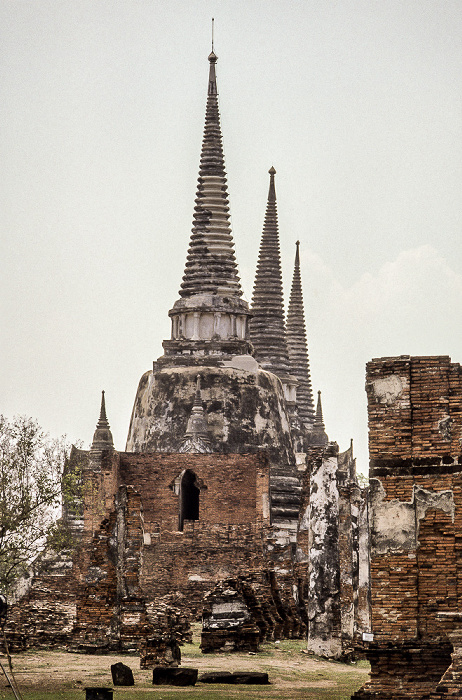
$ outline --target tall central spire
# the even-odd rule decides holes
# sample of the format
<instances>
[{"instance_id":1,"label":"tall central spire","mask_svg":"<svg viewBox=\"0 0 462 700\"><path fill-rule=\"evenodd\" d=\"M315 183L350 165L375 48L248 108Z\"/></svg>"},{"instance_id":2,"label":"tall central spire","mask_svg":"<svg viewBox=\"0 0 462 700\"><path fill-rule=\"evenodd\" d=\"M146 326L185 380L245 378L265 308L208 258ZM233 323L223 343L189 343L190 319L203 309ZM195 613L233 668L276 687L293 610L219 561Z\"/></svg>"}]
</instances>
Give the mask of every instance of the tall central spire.
<instances>
[{"instance_id":1,"label":"tall central spire","mask_svg":"<svg viewBox=\"0 0 462 700\"><path fill-rule=\"evenodd\" d=\"M249 312L248 303L243 299L238 273L231 230L219 113L216 77L216 57L213 48L209 56L209 71L206 113L192 231L183 279L179 293L180 297L169 312L172 323L171 339L163 342L166 361L175 356L177 360L187 364L205 357L212 358L249 354L248 323Z\"/></svg>"},{"instance_id":2,"label":"tall central spire","mask_svg":"<svg viewBox=\"0 0 462 700\"><path fill-rule=\"evenodd\" d=\"M212 50L208 58L210 64L205 124L200 162L198 184L192 231L180 296L184 298L200 293L212 293L238 296L242 295L234 252L234 247L229 220L229 211L227 195L227 184L224 161L218 102L218 95L215 69L217 57Z\"/></svg>"}]
</instances>

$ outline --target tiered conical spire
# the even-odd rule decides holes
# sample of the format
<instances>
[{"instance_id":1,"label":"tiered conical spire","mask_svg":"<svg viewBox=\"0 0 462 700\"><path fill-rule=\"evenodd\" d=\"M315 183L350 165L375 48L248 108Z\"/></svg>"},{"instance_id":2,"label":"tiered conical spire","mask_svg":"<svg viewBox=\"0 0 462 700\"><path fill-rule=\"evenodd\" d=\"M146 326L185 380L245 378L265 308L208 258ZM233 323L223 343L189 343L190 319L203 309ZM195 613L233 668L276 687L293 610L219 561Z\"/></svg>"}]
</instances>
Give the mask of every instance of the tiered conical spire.
<instances>
[{"instance_id":1,"label":"tiered conical spire","mask_svg":"<svg viewBox=\"0 0 462 700\"><path fill-rule=\"evenodd\" d=\"M192 233L180 294L182 298L205 293L215 293L240 297L242 293L239 280L229 219L226 177L224 162L218 103L215 67L217 57L213 51L208 58L210 64L206 115Z\"/></svg>"},{"instance_id":2,"label":"tiered conical spire","mask_svg":"<svg viewBox=\"0 0 462 700\"><path fill-rule=\"evenodd\" d=\"M100 413L99 419L95 430L91 447L91 450L96 450L113 449L113 439L108 420L107 421L105 402L105 393L103 389L102 394Z\"/></svg>"},{"instance_id":3,"label":"tiered conical spire","mask_svg":"<svg viewBox=\"0 0 462 700\"><path fill-rule=\"evenodd\" d=\"M256 358L263 368L274 373L280 377L285 377L289 375L289 360L284 320L282 280L275 185L275 168L269 169L270 181L266 212L260 248L252 302L252 317L250 323L250 338L255 350Z\"/></svg>"},{"instance_id":4,"label":"tiered conical spire","mask_svg":"<svg viewBox=\"0 0 462 700\"><path fill-rule=\"evenodd\" d=\"M300 270L299 241L297 241L294 269L287 319L287 342L291 373L295 376L298 382L296 391L298 415L305 427L309 428L313 426L315 415L310 372L304 313L303 299Z\"/></svg>"}]
</instances>

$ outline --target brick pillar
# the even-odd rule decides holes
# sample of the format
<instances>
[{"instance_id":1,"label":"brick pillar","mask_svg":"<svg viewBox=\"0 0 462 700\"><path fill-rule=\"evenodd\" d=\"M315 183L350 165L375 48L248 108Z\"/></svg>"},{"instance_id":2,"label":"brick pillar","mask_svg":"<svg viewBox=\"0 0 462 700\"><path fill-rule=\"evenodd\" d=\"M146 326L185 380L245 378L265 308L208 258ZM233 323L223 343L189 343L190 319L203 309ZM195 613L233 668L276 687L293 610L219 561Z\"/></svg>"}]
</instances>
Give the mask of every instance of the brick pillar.
<instances>
[{"instance_id":1,"label":"brick pillar","mask_svg":"<svg viewBox=\"0 0 462 700\"><path fill-rule=\"evenodd\" d=\"M370 470L371 578L373 640L368 653L372 668L371 681L352 697L359 698L423 700L432 697L439 685L438 698L446 685L438 683L450 664L454 633L461 625L456 614L462 602L462 567L460 553L462 542L461 406L462 370L447 357L402 357L382 358L368 363L366 387L368 398ZM455 679L455 685L462 694L462 681ZM458 649L454 663L458 669Z\"/></svg>"}]
</instances>

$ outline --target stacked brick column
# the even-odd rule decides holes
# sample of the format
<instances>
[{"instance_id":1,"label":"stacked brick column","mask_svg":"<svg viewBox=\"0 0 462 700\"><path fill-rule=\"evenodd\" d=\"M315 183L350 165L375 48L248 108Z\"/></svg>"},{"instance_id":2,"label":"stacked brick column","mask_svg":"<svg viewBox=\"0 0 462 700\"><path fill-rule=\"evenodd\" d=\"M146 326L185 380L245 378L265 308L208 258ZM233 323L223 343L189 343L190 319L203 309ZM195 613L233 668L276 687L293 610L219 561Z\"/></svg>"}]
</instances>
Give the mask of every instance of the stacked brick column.
<instances>
[{"instance_id":1,"label":"stacked brick column","mask_svg":"<svg viewBox=\"0 0 462 700\"><path fill-rule=\"evenodd\" d=\"M462 368L447 357L402 357L373 360L367 366L370 466L370 484L372 629L374 636L369 652L372 669L371 681L353 697L401 700L409 698L420 700L454 694L462 692L462 682L451 675L451 693L448 684L439 683L451 662L451 653L460 623L457 615L462 599L462 487L461 446Z\"/></svg>"}]
</instances>

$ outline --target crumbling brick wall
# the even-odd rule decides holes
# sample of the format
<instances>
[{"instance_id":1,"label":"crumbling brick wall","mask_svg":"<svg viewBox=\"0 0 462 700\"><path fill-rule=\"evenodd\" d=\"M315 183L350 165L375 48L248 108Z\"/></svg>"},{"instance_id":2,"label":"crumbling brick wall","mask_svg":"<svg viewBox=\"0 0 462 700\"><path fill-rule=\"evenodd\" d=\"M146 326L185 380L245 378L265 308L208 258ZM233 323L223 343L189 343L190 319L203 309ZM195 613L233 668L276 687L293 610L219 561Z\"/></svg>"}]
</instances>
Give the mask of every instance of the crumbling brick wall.
<instances>
[{"instance_id":1,"label":"crumbling brick wall","mask_svg":"<svg viewBox=\"0 0 462 700\"><path fill-rule=\"evenodd\" d=\"M160 619L173 619L177 614L184 620L201 619L205 595L224 579L239 580L252 616L260 632L258 638L304 637L308 625L307 602L321 611L312 628L325 642L322 653L332 655L330 640L335 637L337 646L334 655L341 656L351 644L351 630L357 598L354 555L358 541L355 505L358 488L348 473L341 477L342 468L351 469L350 457L338 464L336 451L320 457L319 465L310 467L304 482L306 512L300 520L297 545L297 523L286 518L288 506L284 506L275 525L270 522L270 469L266 454L213 454L119 453L112 449L90 450L82 477L83 517L76 550L70 561L68 589L73 606L60 637L55 631L62 617L58 617L55 592L61 583L54 578L47 582L48 610L56 609L45 632L47 646L58 644L88 652L109 650L132 651L142 643L144 665L175 659L177 636L169 629L157 629ZM180 519L181 477L188 470L193 472L198 491L198 519ZM326 553L335 554L323 579L335 588L333 601L318 598L323 591L313 583L313 568L309 565L315 530L317 534L318 572L325 569ZM318 467L328 475L321 505L328 505L330 528L323 538L324 519L319 521L315 497L310 505L310 491L315 483ZM299 476L284 476L284 487L299 503ZM31 645L39 637L21 623L18 629L27 629ZM32 597L40 595L40 579L38 575ZM158 603L165 607L165 616L153 612ZM31 608L26 604L21 614L26 622ZM335 504L328 499L331 491L336 493Z\"/></svg>"},{"instance_id":2,"label":"crumbling brick wall","mask_svg":"<svg viewBox=\"0 0 462 700\"><path fill-rule=\"evenodd\" d=\"M56 555L53 568L45 560L38 562L29 594L12 610L9 637L18 646L68 646L84 651L135 650L141 640L151 639L146 651L146 659L161 658L162 653L155 650L154 637L169 639L170 630L157 629L161 616L152 610L161 603L167 611L174 609L184 619L201 618L204 594L221 578L264 567L267 555L265 532L269 525L269 468L265 453L248 455L146 454L119 453L113 450L91 450L82 476L83 524L74 552L67 556ZM179 506L178 477L187 469L193 470L200 485L199 520L186 520L179 531Z\"/></svg>"},{"instance_id":3,"label":"crumbling brick wall","mask_svg":"<svg viewBox=\"0 0 462 700\"><path fill-rule=\"evenodd\" d=\"M9 609L5 631L10 651L17 652L32 647L66 646L71 636L76 620L78 599L75 572L75 566L71 552L67 550L59 553L48 549L38 557L28 573L28 579L23 583L27 585L27 592L13 605ZM0 648L3 648L3 640L0 640Z\"/></svg>"},{"instance_id":4,"label":"crumbling brick wall","mask_svg":"<svg viewBox=\"0 0 462 700\"><path fill-rule=\"evenodd\" d=\"M99 529L95 532L88 530L84 532L81 549L78 554L82 561L78 590L77 618L70 645L84 651L101 651L108 650L131 651L137 650L141 631L146 627L146 610L139 583L143 538L140 496L133 487L121 486L115 496L109 517L102 520Z\"/></svg>"},{"instance_id":5,"label":"crumbling brick wall","mask_svg":"<svg viewBox=\"0 0 462 700\"><path fill-rule=\"evenodd\" d=\"M203 652L222 651L251 651L256 652L263 641L276 640L282 638L305 638L307 633L306 616L303 605L298 606L293 594L295 583L293 576L290 577L290 593L287 585L289 576L281 580L269 566L265 569L260 568L234 578L229 578L219 581L213 590L206 594L203 609L201 647Z\"/></svg>"},{"instance_id":6,"label":"crumbling brick wall","mask_svg":"<svg viewBox=\"0 0 462 700\"><path fill-rule=\"evenodd\" d=\"M368 653L372 668L371 681L353 697L422 700L435 692L441 678L451 662L452 639L459 626L458 613L462 598L462 476L461 453L462 368L447 357L402 357L375 359L367 365L367 385L369 422L372 626L374 638ZM440 687L438 697L445 697Z\"/></svg>"},{"instance_id":7,"label":"crumbling brick wall","mask_svg":"<svg viewBox=\"0 0 462 700\"><path fill-rule=\"evenodd\" d=\"M140 584L145 600L150 601L177 592L191 618L201 618L203 596L221 578L261 566L265 560L263 533L269 522L269 468L265 453L237 455L169 454L156 453L146 454L118 453L118 465L119 479L124 483L135 484L142 498L144 543L143 564L140 574ZM179 504L178 481L180 475L188 469L193 471L200 485L199 506L199 520L184 521L183 530L179 531Z\"/></svg>"}]
</instances>

